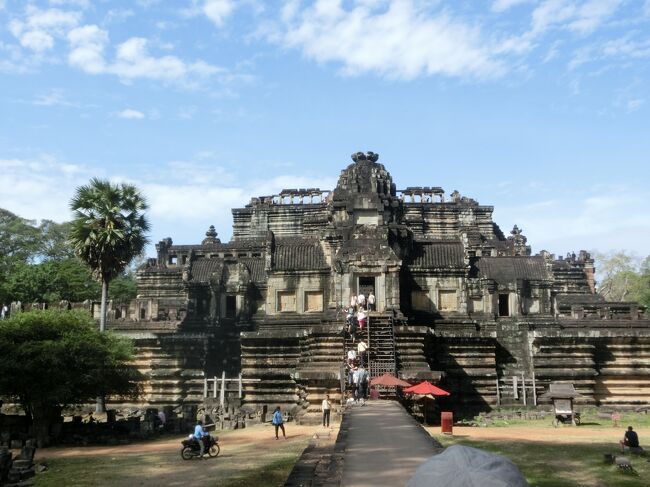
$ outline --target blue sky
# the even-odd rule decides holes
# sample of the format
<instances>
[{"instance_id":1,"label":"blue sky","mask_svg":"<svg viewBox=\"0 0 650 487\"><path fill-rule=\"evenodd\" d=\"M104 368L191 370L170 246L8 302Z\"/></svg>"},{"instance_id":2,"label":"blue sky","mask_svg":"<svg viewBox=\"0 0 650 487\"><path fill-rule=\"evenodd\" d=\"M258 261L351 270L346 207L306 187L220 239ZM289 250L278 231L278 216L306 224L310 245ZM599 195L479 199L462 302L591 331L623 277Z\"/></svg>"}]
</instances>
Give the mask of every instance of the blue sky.
<instances>
[{"instance_id":1,"label":"blue sky","mask_svg":"<svg viewBox=\"0 0 650 487\"><path fill-rule=\"evenodd\" d=\"M650 0L482 0L445 2L433 0L281 1L180 0L174 1L0 0L0 206L29 218L69 219L67 204L75 187L96 176L137 183L151 202L152 241L171 235L176 243L197 243L212 223L225 241L231 236L230 208L246 204L251 197L297 187L333 188L351 153L361 150L377 151L399 188L420 185L444 187L448 194L455 190L495 208L495 219L506 233L518 223L536 252L543 249L562 254L570 251L627 249L642 255L650 255L650 192Z\"/></svg>"}]
</instances>

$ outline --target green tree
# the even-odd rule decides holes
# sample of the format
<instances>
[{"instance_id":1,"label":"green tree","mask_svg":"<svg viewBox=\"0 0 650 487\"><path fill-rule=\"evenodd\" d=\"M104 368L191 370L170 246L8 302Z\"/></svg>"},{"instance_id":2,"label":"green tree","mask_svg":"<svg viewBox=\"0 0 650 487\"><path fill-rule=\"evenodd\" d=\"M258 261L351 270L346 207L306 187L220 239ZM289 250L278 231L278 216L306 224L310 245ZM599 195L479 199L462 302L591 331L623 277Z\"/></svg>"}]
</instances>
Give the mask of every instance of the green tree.
<instances>
[{"instance_id":1,"label":"green tree","mask_svg":"<svg viewBox=\"0 0 650 487\"><path fill-rule=\"evenodd\" d=\"M39 250L40 234L39 230L34 226L34 222L20 217L4 209L0 209L0 283L4 283L12 272L19 266L32 261ZM0 305L9 301L5 286L0 285Z\"/></svg>"},{"instance_id":2,"label":"green tree","mask_svg":"<svg viewBox=\"0 0 650 487\"><path fill-rule=\"evenodd\" d=\"M0 322L0 395L20 403L33 422L33 427L39 446L45 446L48 442L48 435L52 419L60 413L61 408L74 404L85 404L99 395L112 395L123 398L135 398L139 393L141 376L132 363L133 355L132 342L109 333L100 333L91 317L85 311L58 311L46 310L21 313Z\"/></svg>"},{"instance_id":3,"label":"green tree","mask_svg":"<svg viewBox=\"0 0 650 487\"><path fill-rule=\"evenodd\" d=\"M650 305L650 255L642 261L633 254L624 250L605 254L601 253L595 253L596 267L599 279L598 293L609 301L619 301L638 302L644 305Z\"/></svg>"},{"instance_id":4,"label":"green tree","mask_svg":"<svg viewBox=\"0 0 650 487\"><path fill-rule=\"evenodd\" d=\"M74 257L61 260L45 261L38 264L23 264L17 265L5 281L4 288L9 301L20 301L24 303L41 302L54 303L61 300L66 300L72 302L80 302L88 299L95 300L99 298L101 291L99 283L93 278L87 266Z\"/></svg>"},{"instance_id":5,"label":"green tree","mask_svg":"<svg viewBox=\"0 0 650 487\"><path fill-rule=\"evenodd\" d=\"M42 220L38 228L41 237L39 253L42 260L64 260L74 258L74 250L69 241L70 222L57 223L50 220Z\"/></svg>"},{"instance_id":6,"label":"green tree","mask_svg":"<svg viewBox=\"0 0 650 487\"><path fill-rule=\"evenodd\" d=\"M94 178L89 184L78 188L70 204L74 214L69 235L76 255L91 268L102 284L100 327L101 332L105 330L106 306L110 281L119 276L134 258L142 253L148 241L146 234L150 228L144 212L147 208L146 202L135 186L127 184L115 184Z\"/></svg>"},{"instance_id":7,"label":"green tree","mask_svg":"<svg viewBox=\"0 0 650 487\"><path fill-rule=\"evenodd\" d=\"M137 297L137 285L134 274L130 272L126 272L113 280L109 292L109 297L116 303L123 304L127 304Z\"/></svg>"}]
</instances>

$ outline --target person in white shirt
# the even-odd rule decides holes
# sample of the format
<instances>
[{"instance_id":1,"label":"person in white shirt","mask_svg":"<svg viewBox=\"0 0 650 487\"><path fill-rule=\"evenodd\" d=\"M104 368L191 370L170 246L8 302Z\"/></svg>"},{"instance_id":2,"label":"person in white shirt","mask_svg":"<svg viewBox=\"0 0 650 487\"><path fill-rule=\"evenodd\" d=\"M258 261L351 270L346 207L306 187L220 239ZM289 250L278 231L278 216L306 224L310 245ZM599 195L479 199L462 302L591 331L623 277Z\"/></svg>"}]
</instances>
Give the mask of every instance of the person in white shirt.
<instances>
[{"instance_id":1,"label":"person in white shirt","mask_svg":"<svg viewBox=\"0 0 650 487\"><path fill-rule=\"evenodd\" d=\"M352 366L357 357L357 354L355 350L352 349L347 352L347 357L348 363Z\"/></svg>"},{"instance_id":2,"label":"person in white shirt","mask_svg":"<svg viewBox=\"0 0 650 487\"><path fill-rule=\"evenodd\" d=\"M375 303L376 299L374 294L373 291L371 291L367 299L368 303L368 311L375 311Z\"/></svg>"},{"instance_id":3,"label":"person in white shirt","mask_svg":"<svg viewBox=\"0 0 650 487\"><path fill-rule=\"evenodd\" d=\"M360 359L360 365L365 366L367 362L367 354L368 346L366 342L362 339L361 339L357 346L357 355Z\"/></svg>"},{"instance_id":4,"label":"person in white shirt","mask_svg":"<svg viewBox=\"0 0 650 487\"><path fill-rule=\"evenodd\" d=\"M364 305L365 307L366 298L364 294L362 293L360 293L357 298L358 305L363 307Z\"/></svg>"},{"instance_id":5,"label":"person in white shirt","mask_svg":"<svg viewBox=\"0 0 650 487\"><path fill-rule=\"evenodd\" d=\"M326 395L324 400L322 401L323 421L323 427L329 427L330 419L331 404L329 399L329 395Z\"/></svg>"},{"instance_id":6,"label":"person in white shirt","mask_svg":"<svg viewBox=\"0 0 650 487\"><path fill-rule=\"evenodd\" d=\"M356 295L354 293L351 297L350 302L351 307L355 310L358 302L358 299Z\"/></svg>"}]
</instances>

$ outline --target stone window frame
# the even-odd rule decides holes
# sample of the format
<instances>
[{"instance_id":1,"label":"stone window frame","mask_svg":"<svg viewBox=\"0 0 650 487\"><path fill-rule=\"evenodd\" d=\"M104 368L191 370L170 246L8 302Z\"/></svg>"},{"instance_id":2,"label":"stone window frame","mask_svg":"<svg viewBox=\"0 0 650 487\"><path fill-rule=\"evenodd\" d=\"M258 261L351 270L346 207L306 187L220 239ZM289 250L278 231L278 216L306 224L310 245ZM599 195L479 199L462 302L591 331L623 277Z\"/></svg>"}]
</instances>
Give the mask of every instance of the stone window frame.
<instances>
[{"instance_id":1,"label":"stone window frame","mask_svg":"<svg viewBox=\"0 0 650 487\"><path fill-rule=\"evenodd\" d=\"M315 288L311 289L303 289L303 295L302 312L310 314L317 313L321 313L324 311L325 303L325 294L323 289L319 288ZM321 309L316 311L307 311L307 293L314 293L316 292L320 293L322 298L321 305Z\"/></svg>"},{"instance_id":2,"label":"stone window frame","mask_svg":"<svg viewBox=\"0 0 650 487\"><path fill-rule=\"evenodd\" d=\"M296 289L282 289L280 290L276 290L276 302L275 309L277 313L297 313L298 306L297 291ZM280 294L288 294L293 293L295 302L295 310L281 310L280 307L281 302L280 299Z\"/></svg>"},{"instance_id":3,"label":"stone window frame","mask_svg":"<svg viewBox=\"0 0 650 487\"><path fill-rule=\"evenodd\" d=\"M460 308L459 302L459 290L456 288L441 287L436 289L436 308L441 312L458 312ZM453 309L443 308L441 306L441 293L445 293L448 292L454 292L456 299L456 305Z\"/></svg>"}]
</instances>

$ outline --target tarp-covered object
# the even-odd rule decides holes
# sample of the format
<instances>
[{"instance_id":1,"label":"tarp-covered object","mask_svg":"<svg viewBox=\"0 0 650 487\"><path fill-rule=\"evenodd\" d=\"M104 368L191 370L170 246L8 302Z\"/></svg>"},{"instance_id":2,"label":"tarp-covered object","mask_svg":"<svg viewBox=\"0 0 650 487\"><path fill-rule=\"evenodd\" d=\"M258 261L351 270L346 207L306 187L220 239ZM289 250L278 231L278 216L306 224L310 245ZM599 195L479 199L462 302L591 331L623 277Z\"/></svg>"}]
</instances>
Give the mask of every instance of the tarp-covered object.
<instances>
[{"instance_id":1,"label":"tarp-covered object","mask_svg":"<svg viewBox=\"0 0 650 487\"><path fill-rule=\"evenodd\" d=\"M516 465L504 457L473 448L459 445L455 445L446 449L441 453L432 457L419 467L408 482L405 487L436 487L440 486L451 487L528 487L528 484Z\"/></svg>"}]
</instances>

